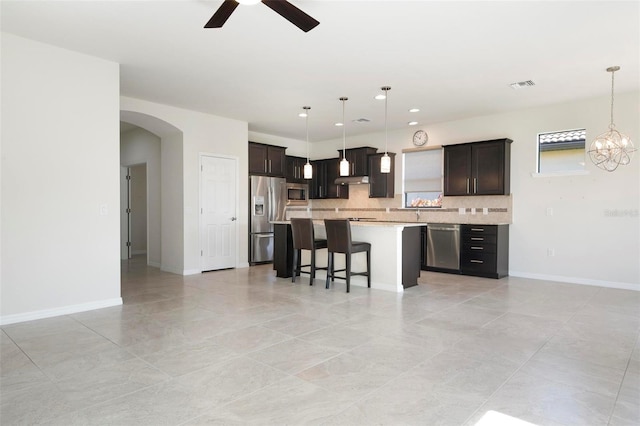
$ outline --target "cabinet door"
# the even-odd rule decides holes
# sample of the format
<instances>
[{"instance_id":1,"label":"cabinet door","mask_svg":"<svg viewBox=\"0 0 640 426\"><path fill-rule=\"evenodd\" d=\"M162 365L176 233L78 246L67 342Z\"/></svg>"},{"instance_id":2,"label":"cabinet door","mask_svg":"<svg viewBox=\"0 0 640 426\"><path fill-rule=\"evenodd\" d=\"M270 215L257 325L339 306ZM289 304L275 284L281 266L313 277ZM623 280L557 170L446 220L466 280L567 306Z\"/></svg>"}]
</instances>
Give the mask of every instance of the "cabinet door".
<instances>
[{"instance_id":1,"label":"cabinet door","mask_svg":"<svg viewBox=\"0 0 640 426\"><path fill-rule=\"evenodd\" d=\"M286 156L286 176L287 182L308 183L304 178L303 173L303 167L306 162L305 158L290 156Z\"/></svg>"},{"instance_id":2,"label":"cabinet door","mask_svg":"<svg viewBox=\"0 0 640 426\"><path fill-rule=\"evenodd\" d=\"M509 190L505 188L505 148L507 144L504 141L483 143L471 145L472 162L473 166L472 175L472 193L476 195L499 195L508 194Z\"/></svg>"},{"instance_id":3,"label":"cabinet door","mask_svg":"<svg viewBox=\"0 0 640 426\"><path fill-rule=\"evenodd\" d=\"M267 146L265 145L253 143L249 143L249 164L248 168L249 170L249 174L255 174L262 175L267 174Z\"/></svg>"},{"instance_id":4,"label":"cabinet door","mask_svg":"<svg viewBox=\"0 0 640 426\"><path fill-rule=\"evenodd\" d=\"M281 147L272 146L268 146L267 154L268 168L268 173L273 176L284 177L286 173L285 168L286 161L285 148Z\"/></svg>"},{"instance_id":5,"label":"cabinet door","mask_svg":"<svg viewBox=\"0 0 640 426\"><path fill-rule=\"evenodd\" d=\"M321 160L317 161L312 161L311 164L313 169L313 173L312 178L310 184L310 199L319 199L326 198L326 163Z\"/></svg>"},{"instance_id":6,"label":"cabinet door","mask_svg":"<svg viewBox=\"0 0 640 426\"><path fill-rule=\"evenodd\" d=\"M348 197L349 185L337 185L333 182L339 177L339 159L331 159L326 161L326 180L327 192L325 198L342 199L347 199Z\"/></svg>"},{"instance_id":7,"label":"cabinet door","mask_svg":"<svg viewBox=\"0 0 640 426\"><path fill-rule=\"evenodd\" d=\"M453 196L466 195L470 194L471 160L471 149L470 145L453 145L444 147L444 196Z\"/></svg>"},{"instance_id":8,"label":"cabinet door","mask_svg":"<svg viewBox=\"0 0 640 426\"><path fill-rule=\"evenodd\" d=\"M368 168L369 172L369 198L394 198L395 153L387 153L391 158L391 169L390 173L381 173L381 159L384 154L375 154L367 156L369 164Z\"/></svg>"}]
</instances>

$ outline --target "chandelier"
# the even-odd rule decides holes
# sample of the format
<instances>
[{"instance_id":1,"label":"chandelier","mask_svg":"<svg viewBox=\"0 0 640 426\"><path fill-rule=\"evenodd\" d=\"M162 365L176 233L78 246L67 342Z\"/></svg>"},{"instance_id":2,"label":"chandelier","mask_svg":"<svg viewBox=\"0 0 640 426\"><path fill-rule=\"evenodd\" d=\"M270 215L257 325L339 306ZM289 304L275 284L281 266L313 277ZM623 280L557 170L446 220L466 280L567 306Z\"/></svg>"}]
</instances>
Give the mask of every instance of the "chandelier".
<instances>
[{"instance_id":1,"label":"chandelier","mask_svg":"<svg viewBox=\"0 0 640 426\"><path fill-rule=\"evenodd\" d=\"M614 94L614 73L621 68L618 66L613 66L606 69L606 71L611 73L611 112L609 130L596 138L591 144L588 152L593 163L601 169L611 172L617 169L618 165L626 165L630 163L634 151L636 150L630 138L626 135L616 130L613 118Z\"/></svg>"}]
</instances>

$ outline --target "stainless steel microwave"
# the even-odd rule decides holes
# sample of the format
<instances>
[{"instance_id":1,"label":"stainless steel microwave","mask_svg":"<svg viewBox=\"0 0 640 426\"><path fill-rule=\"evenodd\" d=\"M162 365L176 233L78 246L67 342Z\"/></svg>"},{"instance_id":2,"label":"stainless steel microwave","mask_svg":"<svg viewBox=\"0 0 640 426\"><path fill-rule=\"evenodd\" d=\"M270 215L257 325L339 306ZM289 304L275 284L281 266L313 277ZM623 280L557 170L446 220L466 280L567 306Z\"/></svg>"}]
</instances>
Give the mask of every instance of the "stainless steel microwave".
<instances>
[{"instance_id":1,"label":"stainless steel microwave","mask_svg":"<svg viewBox=\"0 0 640 426\"><path fill-rule=\"evenodd\" d=\"M286 201L287 205L294 206L304 206L308 205L309 193L309 184L293 183L285 183L285 193Z\"/></svg>"}]
</instances>

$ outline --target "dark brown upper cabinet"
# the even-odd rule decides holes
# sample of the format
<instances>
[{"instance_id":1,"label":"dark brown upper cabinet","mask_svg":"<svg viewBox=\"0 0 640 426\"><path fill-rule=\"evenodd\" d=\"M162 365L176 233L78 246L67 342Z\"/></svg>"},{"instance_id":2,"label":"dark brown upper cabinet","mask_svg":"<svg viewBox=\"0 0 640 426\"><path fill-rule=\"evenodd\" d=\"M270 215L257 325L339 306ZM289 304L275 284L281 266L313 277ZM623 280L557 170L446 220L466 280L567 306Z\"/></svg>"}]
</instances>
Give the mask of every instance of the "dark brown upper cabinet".
<instances>
[{"instance_id":1,"label":"dark brown upper cabinet","mask_svg":"<svg viewBox=\"0 0 640 426\"><path fill-rule=\"evenodd\" d=\"M368 159L368 155L377 153L377 148L367 147L346 149L344 153L349 164L350 168L349 176L368 176L369 173L368 168L369 163ZM340 159L343 159L343 150L339 150Z\"/></svg>"},{"instance_id":2,"label":"dark brown upper cabinet","mask_svg":"<svg viewBox=\"0 0 640 426\"><path fill-rule=\"evenodd\" d=\"M285 177L286 173L285 168L286 163L285 152L286 148L282 147L249 142L249 174L254 175L262 175L280 177Z\"/></svg>"},{"instance_id":3,"label":"dark brown upper cabinet","mask_svg":"<svg viewBox=\"0 0 640 426\"><path fill-rule=\"evenodd\" d=\"M508 195L510 191L510 148L512 140L506 138L486 141L444 146L444 196L483 195Z\"/></svg>"},{"instance_id":4,"label":"dark brown upper cabinet","mask_svg":"<svg viewBox=\"0 0 640 426\"><path fill-rule=\"evenodd\" d=\"M349 186L345 185L336 185L334 182L339 175L339 159L335 158L331 159L315 160L311 162L313 169L313 175L310 184L310 199L349 199Z\"/></svg>"},{"instance_id":5,"label":"dark brown upper cabinet","mask_svg":"<svg viewBox=\"0 0 640 426\"><path fill-rule=\"evenodd\" d=\"M395 166L395 160L396 154L389 152L388 154L391 159L391 166L390 173L383 173L380 171L381 167L381 159L385 153L378 153L369 155L368 160L369 164L368 168L369 174L369 198L394 198Z\"/></svg>"},{"instance_id":6,"label":"dark brown upper cabinet","mask_svg":"<svg viewBox=\"0 0 640 426\"><path fill-rule=\"evenodd\" d=\"M306 163L307 159L302 157L286 156L286 182L303 183L309 183L309 180L304 179L304 166Z\"/></svg>"}]
</instances>

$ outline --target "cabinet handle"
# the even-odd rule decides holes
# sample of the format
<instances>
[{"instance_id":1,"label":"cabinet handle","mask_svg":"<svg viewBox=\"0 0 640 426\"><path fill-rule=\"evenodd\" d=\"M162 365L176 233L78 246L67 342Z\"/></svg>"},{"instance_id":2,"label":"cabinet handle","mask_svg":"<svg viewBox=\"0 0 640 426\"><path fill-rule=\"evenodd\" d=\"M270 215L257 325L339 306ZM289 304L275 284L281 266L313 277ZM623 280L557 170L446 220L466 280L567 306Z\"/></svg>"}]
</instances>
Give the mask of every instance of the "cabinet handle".
<instances>
[{"instance_id":1,"label":"cabinet handle","mask_svg":"<svg viewBox=\"0 0 640 426\"><path fill-rule=\"evenodd\" d=\"M484 232L484 228L471 228L471 231L482 232Z\"/></svg>"},{"instance_id":2,"label":"cabinet handle","mask_svg":"<svg viewBox=\"0 0 640 426\"><path fill-rule=\"evenodd\" d=\"M268 169L267 159L265 159L264 162L264 169L265 173L268 173L269 170Z\"/></svg>"},{"instance_id":3,"label":"cabinet handle","mask_svg":"<svg viewBox=\"0 0 640 426\"><path fill-rule=\"evenodd\" d=\"M470 259L472 260L469 261L472 263L476 263L480 264L485 263L481 260Z\"/></svg>"},{"instance_id":4,"label":"cabinet handle","mask_svg":"<svg viewBox=\"0 0 640 426\"><path fill-rule=\"evenodd\" d=\"M471 237L470 239L473 241L484 241L484 238L482 237Z\"/></svg>"},{"instance_id":5,"label":"cabinet handle","mask_svg":"<svg viewBox=\"0 0 640 426\"><path fill-rule=\"evenodd\" d=\"M269 173L273 172L272 171L272 163L270 159L269 161Z\"/></svg>"},{"instance_id":6,"label":"cabinet handle","mask_svg":"<svg viewBox=\"0 0 640 426\"><path fill-rule=\"evenodd\" d=\"M471 179L467 178L466 187L466 193L470 193L470 180Z\"/></svg>"},{"instance_id":7,"label":"cabinet handle","mask_svg":"<svg viewBox=\"0 0 640 426\"><path fill-rule=\"evenodd\" d=\"M477 192L477 178L474 178L474 194L478 193Z\"/></svg>"},{"instance_id":8,"label":"cabinet handle","mask_svg":"<svg viewBox=\"0 0 640 426\"><path fill-rule=\"evenodd\" d=\"M473 250L483 250L483 247L473 246L470 248Z\"/></svg>"}]
</instances>

